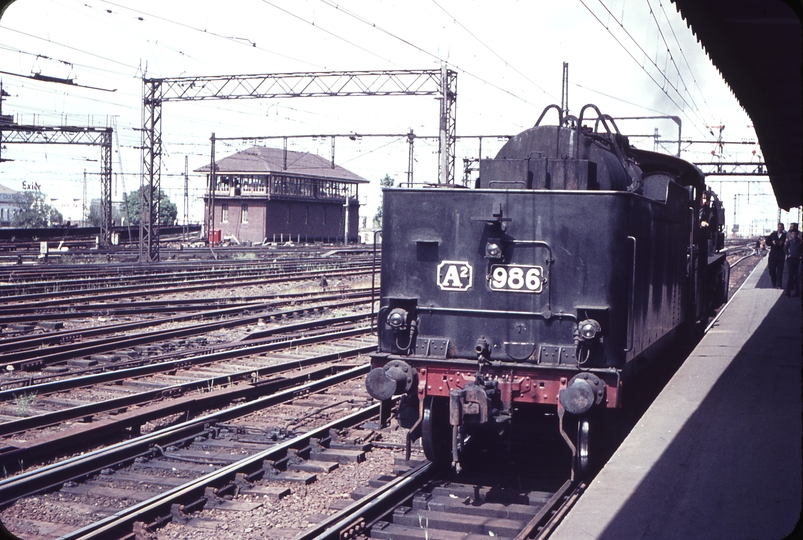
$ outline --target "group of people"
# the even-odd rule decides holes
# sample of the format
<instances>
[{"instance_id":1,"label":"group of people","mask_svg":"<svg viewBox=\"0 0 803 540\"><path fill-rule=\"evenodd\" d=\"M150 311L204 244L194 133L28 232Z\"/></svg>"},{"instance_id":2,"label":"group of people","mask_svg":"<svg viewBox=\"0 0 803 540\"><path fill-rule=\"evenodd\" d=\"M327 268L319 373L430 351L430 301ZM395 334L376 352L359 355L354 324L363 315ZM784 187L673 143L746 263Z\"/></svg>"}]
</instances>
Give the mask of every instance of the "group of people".
<instances>
[{"instance_id":1,"label":"group of people","mask_svg":"<svg viewBox=\"0 0 803 540\"><path fill-rule=\"evenodd\" d=\"M768 262L770 278L774 288L784 288L785 296L800 296L801 283L799 269L803 253L803 242L797 223L791 223L788 233L784 230L784 225L779 223L777 229L767 237L766 244L770 249ZM786 287L783 286L784 265L786 269L787 277Z\"/></svg>"}]
</instances>

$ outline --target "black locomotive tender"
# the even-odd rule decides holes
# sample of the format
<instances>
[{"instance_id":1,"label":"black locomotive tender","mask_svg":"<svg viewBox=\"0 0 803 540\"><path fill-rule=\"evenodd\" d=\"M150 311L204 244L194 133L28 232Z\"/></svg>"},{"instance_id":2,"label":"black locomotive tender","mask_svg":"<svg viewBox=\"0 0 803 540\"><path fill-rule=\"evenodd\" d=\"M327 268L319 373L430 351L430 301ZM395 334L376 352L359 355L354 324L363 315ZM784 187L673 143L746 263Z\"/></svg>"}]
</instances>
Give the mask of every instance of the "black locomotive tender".
<instances>
[{"instance_id":1,"label":"black locomotive tender","mask_svg":"<svg viewBox=\"0 0 803 540\"><path fill-rule=\"evenodd\" d=\"M388 189L384 191L381 300L377 319L379 342L366 383L369 393L388 407L391 396L402 394L397 417L402 426L411 429L408 440L421 436L425 454L431 460L460 466L461 447L468 436L484 431L498 433L516 424L517 412L528 406L559 417L559 428L574 457L574 473L584 474L589 466L589 436L597 420L622 407L623 390L638 361L684 333L684 328L699 327L727 298L729 268L723 252L724 211L714 193L707 190L700 169L676 157L632 148L610 116L601 114L595 105L585 105L578 116L564 116L555 104L544 110L535 126L510 139L493 159L482 159L476 189L452 188ZM558 126L539 125L551 108L558 110ZM582 116L591 109L597 114L590 127Z\"/></svg>"}]
</instances>

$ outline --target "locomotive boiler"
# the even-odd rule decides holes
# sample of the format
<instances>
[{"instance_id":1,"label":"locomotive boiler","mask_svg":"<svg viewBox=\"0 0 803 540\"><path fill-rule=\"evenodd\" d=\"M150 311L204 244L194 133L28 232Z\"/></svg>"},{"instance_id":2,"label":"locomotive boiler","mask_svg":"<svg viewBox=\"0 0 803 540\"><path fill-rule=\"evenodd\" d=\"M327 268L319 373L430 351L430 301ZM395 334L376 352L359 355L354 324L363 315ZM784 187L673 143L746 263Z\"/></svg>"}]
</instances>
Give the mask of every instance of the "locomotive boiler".
<instances>
[{"instance_id":1,"label":"locomotive boiler","mask_svg":"<svg viewBox=\"0 0 803 540\"><path fill-rule=\"evenodd\" d=\"M393 396L401 395L397 418L413 439L420 436L427 459L459 467L463 442L473 434L528 428L516 422L523 408L539 409L560 419L559 429L573 453L574 471L582 475L589 469L589 442L598 419L621 407L633 365L677 336L682 329L698 325L727 298L728 266L723 252L724 212L715 194L707 190L700 170L683 159L631 147L610 116L601 114L595 105L585 105L578 116L563 116L558 105L545 109L535 126L510 139L493 159L482 159L475 188L439 187L384 190L380 308L377 313L378 347L365 385L372 396L387 405ZM557 111L558 125L540 125L551 108Z\"/></svg>"}]
</instances>

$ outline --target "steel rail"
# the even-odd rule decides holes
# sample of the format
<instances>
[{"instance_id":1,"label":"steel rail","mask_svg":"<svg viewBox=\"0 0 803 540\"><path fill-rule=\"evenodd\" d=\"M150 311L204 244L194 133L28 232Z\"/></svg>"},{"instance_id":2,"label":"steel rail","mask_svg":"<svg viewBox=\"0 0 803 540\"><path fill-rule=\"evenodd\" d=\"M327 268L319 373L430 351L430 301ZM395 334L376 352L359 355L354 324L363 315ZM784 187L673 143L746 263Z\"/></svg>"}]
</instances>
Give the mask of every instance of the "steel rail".
<instances>
[{"instance_id":1,"label":"steel rail","mask_svg":"<svg viewBox=\"0 0 803 540\"><path fill-rule=\"evenodd\" d=\"M292 368L304 367L335 359L348 357L376 350L375 344L337 353L322 355L244 371L177 384L121 397L77 406L0 423L0 436L37 428L76 418L87 418L100 413L119 410L169 396L182 395L194 390L201 390L220 385L245 380L254 380ZM23 395L41 395L101 384L107 382L139 378L157 373L168 372L217 361L229 360L262 353L363 335L370 332L370 327L360 327L348 330L265 345L258 345L162 363L88 376L84 376L3 392L4 401Z\"/></svg>"},{"instance_id":2,"label":"steel rail","mask_svg":"<svg viewBox=\"0 0 803 540\"><path fill-rule=\"evenodd\" d=\"M265 312L270 309L288 305L288 300L267 302L257 302L226 306L204 311L198 311L187 314L169 316L141 321L121 323L82 329L69 329L50 332L43 334L16 336L0 339L0 352L12 351L9 356L13 355L13 351L24 354L20 349L27 347L38 347L89 337L141 329L166 324L252 313L256 311ZM332 304L316 305L305 308L301 307L291 310L275 311L277 317L283 317L300 311L325 309L329 305L336 307L349 304L343 300L367 299L370 294L366 292L338 295L328 295L324 297L310 299L314 302L336 300ZM261 317L274 317L271 312Z\"/></svg>"},{"instance_id":3,"label":"steel rail","mask_svg":"<svg viewBox=\"0 0 803 540\"><path fill-rule=\"evenodd\" d=\"M370 249L333 249L306 250L271 248L267 249L227 248L216 250L228 258L211 258L214 254L208 247L198 248L168 249L171 260L162 261L157 267L145 267L124 259L138 254L118 249L111 250L93 249L91 253L69 252L70 258L98 260L103 260L103 265L76 264L71 262L55 262L49 258L45 265L39 257L40 242L29 244L37 253L11 253L8 248L18 251L28 247L23 243L10 244L0 239L0 259L6 259L12 263L0 266L0 282L20 283L41 281L45 277L62 275L67 271L73 271L73 276L111 276L124 274L149 275L165 274L178 271L187 274L187 262L193 262L194 273L204 271L239 270L257 265L265 267L284 268L293 266L330 265L336 262L345 263L355 263L370 254ZM34 260L36 264L19 264L18 254ZM68 246L73 243L84 244L67 239L63 243ZM108 258L112 256L121 257L114 263ZM62 253L51 252L55 260ZM62 239L57 238L48 240L53 243ZM340 256L334 259L333 254Z\"/></svg>"},{"instance_id":4,"label":"steel rail","mask_svg":"<svg viewBox=\"0 0 803 540\"><path fill-rule=\"evenodd\" d=\"M743 256L737 260L733 263L729 265L731 269L732 268L733 268L743 261L747 259L756 255L756 253L754 252Z\"/></svg>"},{"instance_id":5,"label":"steel rail","mask_svg":"<svg viewBox=\"0 0 803 540\"><path fill-rule=\"evenodd\" d=\"M163 429L125 441L57 463L50 465L0 481L0 508L18 499L60 486L65 482L72 481L100 472L102 469L129 462L137 457L152 455L154 445L164 446L189 437L194 437L207 430L212 424L231 420L274 405L296 399L300 395L319 391L366 374L370 366L366 364L317 381L269 395ZM379 403L359 412L372 411L366 418L378 415ZM266 451L256 456L268 455L281 445L277 445ZM311 437L310 433L323 431L319 428L296 438ZM253 462L260 461L266 457L252 457Z\"/></svg>"},{"instance_id":6,"label":"steel rail","mask_svg":"<svg viewBox=\"0 0 803 540\"><path fill-rule=\"evenodd\" d=\"M352 538L368 529L377 521L423 487L432 478L435 467L430 461L425 462L384 485L371 494L360 499L339 512L327 518L310 529L294 537L294 540L338 540L344 538Z\"/></svg>"},{"instance_id":7,"label":"steel rail","mask_svg":"<svg viewBox=\"0 0 803 540\"><path fill-rule=\"evenodd\" d=\"M231 277L222 277L220 281L228 285L236 284L237 286L262 285L273 283L284 283L290 281L303 281L317 278L323 275L331 277L336 272L338 276L348 277L368 274L372 269L369 265L362 268L350 268L344 271L337 268L314 270L301 273L296 273L292 276L281 274L273 274L269 277L249 276L243 278ZM136 292L149 295L160 294L173 294L177 292L184 292L210 289L215 282L207 280L194 285L187 285L187 280L181 280L170 282L161 281L155 284L136 284L124 286L108 287L103 287L102 290L113 292L103 293L103 298L130 298L132 292ZM0 296L0 300L5 303L20 304L38 299L47 299L69 297L88 297L96 299L101 291L101 288L67 291L51 290L45 292L21 295ZM54 289L58 288L58 283L51 283Z\"/></svg>"},{"instance_id":8,"label":"steel rail","mask_svg":"<svg viewBox=\"0 0 803 540\"><path fill-rule=\"evenodd\" d=\"M28 349L16 352L6 352L3 356L3 364L8 371L37 369L43 366L71 358L117 350L122 347L128 347L205 333L217 330L255 323L267 317L279 317L308 312L322 311L331 307L343 307L364 304L366 300L351 300L334 305L300 308L299 309L245 316L219 321L166 330L146 332L128 336L98 339L89 344L80 342L69 343L58 346L59 351L42 354L41 349ZM140 329L146 327L201 318L221 317L236 310L226 309L213 312L161 319L154 321L122 325L113 325L113 331L122 331L126 329ZM86 336L112 333L108 330L101 328L89 330L79 334ZM0 345L0 352L9 349ZM69 335L79 335L76 331Z\"/></svg>"},{"instance_id":9,"label":"steel rail","mask_svg":"<svg viewBox=\"0 0 803 540\"><path fill-rule=\"evenodd\" d=\"M586 484L568 479L561 487L528 523L525 527L513 540L546 539L568 512L586 488Z\"/></svg>"},{"instance_id":10,"label":"steel rail","mask_svg":"<svg viewBox=\"0 0 803 540\"><path fill-rule=\"evenodd\" d=\"M339 264L348 265L361 264L361 258L369 254L348 259L334 259L322 256L306 257L295 254L276 253L272 251L264 254L270 258L242 260L197 260L193 266L188 268L187 261L177 262L164 262L155 267L144 267L140 265L123 263L111 263L103 265L77 265L66 263L52 263L32 265L16 265L0 266L0 277L3 286L12 288L19 285L36 284L43 285L48 283L48 279L60 279L69 274L68 282L77 282L93 279L120 279L136 277L181 276L195 277L199 279L213 277L224 272L236 273L277 272L297 271L301 268L309 269L313 266L333 266Z\"/></svg>"},{"instance_id":11,"label":"steel rail","mask_svg":"<svg viewBox=\"0 0 803 540\"><path fill-rule=\"evenodd\" d=\"M82 265L95 265L99 263L110 267L131 265L137 259L138 253L122 248L110 248L97 247L94 241L90 246L87 242L76 240L64 240L63 246L69 248L66 252L54 251L52 246L45 263L41 257L39 242L19 242L11 243L0 240L0 281L12 272L2 270L10 268L25 269L36 267L44 269L70 267L78 268ZM171 261L161 261L159 267L166 269L177 268L181 263L194 265L219 266L228 265L232 268L258 264L278 264L286 258L296 258L318 262L327 259L325 255L319 255L319 252L302 252L297 255L288 251L280 251L275 248L268 250L256 248L239 248L228 246L223 248L197 248L171 249L166 252ZM340 251L349 255L338 257L342 260L357 259L366 256L364 251L348 249ZM14 274L22 279L30 279L33 273L18 269ZM52 239L50 243L58 243L60 239ZM46 274L53 274L52 270Z\"/></svg>"},{"instance_id":12,"label":"steel rail","mask_svg":"<svg viewBox=\"0 0 803 540\"><path fill-rule=\"evenodd\" d=\"M164 261L155 267L145 267L133 262L117 262L99 267L77 267L69 263L49 263L33 267L17 265L6 267L0 267L0 276L7 274L14 277L30 276L40 280L40 272L46 274L57 274L65 269L81 270L81 275L120 275L126 273L145 275L165 274L179 270L184 273L192 273L216 271L231 269L252 269L256 262L276 268L284 266L303 265L334 260L329 254L335 252L351 255L353 259L343 258L344 261L354 260L369 253L369 249L355 250L337 250L331 249L314 251L280 250L275 248L267 250L239 250L228 248L220 251L229 255L250 253L256 256L262 254L262 258L239 259L233 258L214 260L198 260L198 269L188 270L184 261ZM187 253L209 253L209 247L193 250L189 248L171 251L176 254ZM50 238L49 242L61 241L61 238ZM127 254L121 250L122 255Z\"/></svg>"},{"instance_id":13,"label":"steel rail","mask_svg":"<svg viewBox=\"0 0 803 540\"><path fill-rule=\"evenodd\" d=\"M190 394L179 394L168 401L148 407L145 403L138 404L139 408L129 413L122 413L114 417L84 425L77 429L50 438L46 437L26 443L23 447L5 447L0 454L0 464L7 475L18 470L45 462L49 462L68 453L73 453L87 449L97 445L98 441L111 439L116 441L137 433L145 423L179 414L192 415L200 411L227 406L237 400L250 399L268 392L275 392L300 386L311 380L317 380L345 370L354 369L354 365L338 364L329 364L309 370L297 372L291 376L274 378L245 385L235 386L219 386L217 390L202 392L198 395ZM224 379L221 384L228 385Z\"/></svg>"},{"instance_id":14,"label":"steel rail","mask_svg":"<svg viewBox=\"0 0 803 540\"><path fill-rule=\"evenodd\" d=\"M151 522L162 516L164 521L169 520L171 506L185 501L190 502L203 497L206 487L232 482L238 472L250 472L261 467L264 461L282 457L289 449L302 447L308 444L312 439L325 437L331 429L341 429L357 425L379 414L379 404L375 404L284 442L187 483L172 489L151 499L144 501L97 522L62 536L60 540L83 540L117 538L130 532L136 521Z\"/></svg>"},{"instance_id":15,"label":"steel rail","mask_svg":"<svg viewBox=\"0 0 803 540\"><path fill-rule=\"evenodd\" d=\"M31 276L37 279L21 281L17 275L15 280L0 284L0 292L24 289L39 290L57 286L62 290L81 290L114 284L126 284L134 281L139 284L170 280L177 281L204 281L237 277L249 277L271 275L319 269L311 266L335 266L321 263L311 264L295 264L280 265L271 263L261 266L255 265L248 267L220 267L198 270L174 269L164 272L152 272L108 273L104 274L92 273L82 274L79 268L63 268L58 272L48 275L42 274Z\"/></svg>"},{"instance_id":16,"label":"steel rail","mask_svg":"<svg viewBox=\"0 0 803 540\"><path fill-rule=\"evenodd\" d=\"M72 302L68 301L55 305L40 306L36 303L30 303L23 306L4 306L3 313L0 317L0 323L28 322L64 318L76 318L100 316L126 315L167 311L185 311L206 309L206 310L224 307L236 307L258 302L272 301L280 305L291 302L306 301L319 301L350 297L356 294L371 292L370 287L350 288L348 293L294 293L286 294L278 293L257 295L205 298L192 298L136 301L124 304L94 303L76 305L81 301Z\"/></svg>"},{"instance_id":17,"label":"steel rail","mask_svg":"<svg viewBox=\"0 0 803 540\"><path fill-rule=\"evenodd\" d=\"M211 358L216 354L226 355L225 351L247 348L251 351L257 350L259 345L267 345L270 352L272 346L283 347L290 343L298 343L299 337L287 338L285 334L303 331L323 327L333 327L356 322L369 318L368 313L327 319L321 319L276 327L266 331L262 337L255 338L253 333L244 340L205 346L202 351L191 349L150 356L146 358L117 362L112 365L104 365L97 368L86 368L71 373L71 378L65 378L64 374L59 374L11 380L0 383L0 402L11 400L22 394L28 394L42 389L46 392L66 391L73 388L87 385L88 381L105 382L117 380L122 372L141 376L162 371L164 367L171 366L169 370L174 370L195 362L195 358Z\"/></svg>"},{"instance_id":18,"label":"steel rail","mask_svg":"<svg viewBox=\"0 0 803 540\"><path fill-rule=\"evenodd\" d=\"M37 281L7 283L0 285L0 290L37 289L45 289L56 286L63 290L84 290L112 284L127 284L133 282L140 284L158 283L170 280L179 282L220 280L233 278L262 277L330 269L339 269L360 268L366 265L366 260L337 261L327 260L315 262L282 264L272 263L239 268L220 268L201 270L176 269L170 272L158 273L145 273L93 275L73 277L78 273L76 268L65 270L72 277L59 279L59 273L52 275L50 280L44 280L41 275Z\"/></svg>"}]
</instances>

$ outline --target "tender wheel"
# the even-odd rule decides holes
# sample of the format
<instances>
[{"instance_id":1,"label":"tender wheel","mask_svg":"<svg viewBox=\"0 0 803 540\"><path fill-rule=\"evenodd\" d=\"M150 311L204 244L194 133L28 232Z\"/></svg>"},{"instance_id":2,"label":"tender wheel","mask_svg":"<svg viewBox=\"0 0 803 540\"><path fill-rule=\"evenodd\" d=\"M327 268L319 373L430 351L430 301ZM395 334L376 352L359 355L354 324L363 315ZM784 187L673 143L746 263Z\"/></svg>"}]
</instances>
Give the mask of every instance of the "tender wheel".
<instances>
[{"instance_id":1,"label":"tender wheel","mask_svg":"<svg viewBox=\"0 0 803 540\"><path fill-rule=\"evenodd\" d=\"M591 466L590 435L590 422L587 416L583 416L578 420L577 427L576 447L577 449L575 469L577 477L582 478L588 475Z\"/></svg>"},{"instance_id":2,"label":"tender wheel","mask_svg":"<svg viewBox=\"0 0 803 540\"><path fill-rule=\"evenodd\" d=\"M426 458L434 463L442 465L451 463L451 438L452 428L448 421L449 409L448 399L430 397L425 398L422 424L421 429L422 444Z\"/></svg>"}]
</instances>

